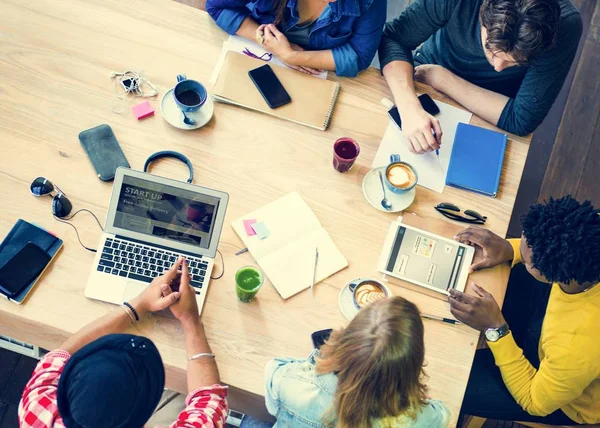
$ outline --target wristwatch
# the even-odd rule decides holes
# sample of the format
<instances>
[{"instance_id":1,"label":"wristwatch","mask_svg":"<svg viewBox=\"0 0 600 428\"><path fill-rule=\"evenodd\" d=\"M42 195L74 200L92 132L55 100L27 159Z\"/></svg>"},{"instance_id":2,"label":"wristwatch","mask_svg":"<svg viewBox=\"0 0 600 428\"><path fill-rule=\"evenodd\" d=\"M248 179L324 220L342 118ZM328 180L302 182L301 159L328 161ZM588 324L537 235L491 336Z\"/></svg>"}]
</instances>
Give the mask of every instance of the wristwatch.
<instances>
[{"instance_id":1,"label":"wristwatch","mask_svg":"<svg viewBox=\"0 0 600 428\"><path fill-rule=\"evenodd\" d=\"M486 329L484 333L487 341L491 342L495 342L497 341L508 334L510 330L508 324L504 323L506 324L504 324L498 328L490 328Z\"/></svg>"}]
</instances>

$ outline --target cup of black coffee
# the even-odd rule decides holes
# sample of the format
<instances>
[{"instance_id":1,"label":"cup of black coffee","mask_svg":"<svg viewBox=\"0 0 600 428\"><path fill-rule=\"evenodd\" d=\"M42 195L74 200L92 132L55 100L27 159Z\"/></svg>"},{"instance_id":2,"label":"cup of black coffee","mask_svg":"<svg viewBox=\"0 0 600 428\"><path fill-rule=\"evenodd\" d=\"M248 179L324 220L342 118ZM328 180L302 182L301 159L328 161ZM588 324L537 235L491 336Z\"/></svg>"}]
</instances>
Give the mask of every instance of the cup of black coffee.
<instances>
[{"instance_id":1,"label":"cup of black coffee","mask_svg":"<svg viewBox=\"0 0 600 428\"><path fill-rule=\"evenodd\" d=\"M185 75L178 75L177 80L178 82L173 91L174 100L181 111L185 113L192 113L198 111L205 103L207 99L207 90L200 82L193 80L187 79Z\"/></svg>"}]
</instances>

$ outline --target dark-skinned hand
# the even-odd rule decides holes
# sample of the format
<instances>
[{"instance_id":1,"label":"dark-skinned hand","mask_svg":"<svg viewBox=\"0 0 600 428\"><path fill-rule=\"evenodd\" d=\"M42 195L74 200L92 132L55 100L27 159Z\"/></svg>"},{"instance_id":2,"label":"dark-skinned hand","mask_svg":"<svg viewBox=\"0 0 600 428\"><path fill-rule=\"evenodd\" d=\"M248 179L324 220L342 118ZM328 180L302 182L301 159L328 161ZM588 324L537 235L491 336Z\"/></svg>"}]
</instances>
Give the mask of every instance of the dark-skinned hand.
<instances>
[{"instance_id":1,"label":"dark-skinned hand","mask_svg":"<svg viewBox=\"0 0 600 428\"><path fill-rule=\"evenodd\" d=\"M492 295L484 289L472 282L470 284L476 295L475 296L466 294L454 289L450 290L450 295L448 298L451 308L451 313L460 321L476 330L483 331L489 328L498 328L506 322L503 316L500 308Z\"/></svg>"},{"instance_id":2,"label":"dark-skinned hand","mask_svg":"<svg viewBox=\"0 0 600 428\"><path fill-rule=\"evenodd\" d=\"M472 226L455 235L455 239L459 242L464 244L473 246L475 249L475 254L474 261L470 268L470 272L472 272L487 268L491 268L511 260L514 258L514 251L510 243L506 240L486 229Z\"/></svg>"}]
</instances>

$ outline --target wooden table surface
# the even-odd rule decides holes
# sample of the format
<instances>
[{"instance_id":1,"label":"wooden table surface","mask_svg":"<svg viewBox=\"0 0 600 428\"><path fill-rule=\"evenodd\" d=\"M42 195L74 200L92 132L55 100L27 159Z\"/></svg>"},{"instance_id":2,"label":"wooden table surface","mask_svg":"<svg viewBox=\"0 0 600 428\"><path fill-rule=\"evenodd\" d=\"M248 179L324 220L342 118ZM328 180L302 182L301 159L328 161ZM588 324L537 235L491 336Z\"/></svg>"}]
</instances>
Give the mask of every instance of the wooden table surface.
<instances>
[{"instance_id":1,"label":"wooden table surface","mask_svg":"<svg viewBox=\"0 0 600 428\"><path fill-rule=\"evenodd\" d=\"M177 73L208 83L226 35L203 12L166 0L39 0L31 2L0 0L0 189L3 205L0 215L0 236L5 236L18 218L35 222L58 234L65 242L64 249L23 306L0 300L0 333L51 349L88 322L115 308L83 297L83 292L94 255L81 248L71 227L52 220L50 198L33 198L28 189L36 176L45 176L64 190L76 209L89 208L104 222L112 185L98 180L77 138L80 131L105 123L111 125L132 168L141 169L148 154L167 149L179 151L191 158L196 170L195 183L229 192L230 200L220 245L225 259L225 277L210 283L203 319L224 382L241 390L263 395L263 366L273 356L307 356L311 350L310 332L324 328L344 326L346 322L338 307L338 292L351 278L377 276L376 265L389 224L397 216L373 210L362 196L361 183L370 166L389 120L379 100L390 93L378 70L370 69L355 79L340 79L342 89L329 131L321 132L228 105L216 104L213 120L201 130L189 132L173 128L161 118L159 104L161 94L174 85ZM241 266L254 263L250 254L233 256L243 246L231 227L231 221L292 191L300 192L350 263L348 268L317 285L314 297L306 291L284 302L269 283L251 305L236 301L233 273ZM443 195L418 187L416 201L405 215L406 222L449 236L462 228L436 214L432 206L446 200L489 216L487 227L502 236L506 233L530 141L512 136L508 143L498 198L491 198L447 187ZM467 327L425 321L427 370L431 396L443 400L457 418L479 335ZM143 68L146 77L160 89L160 96L150 100L157 112L154 117L137 122L128 111L119 115L110 111L114 92L109 72ZM174 320L154 315L131 330L152 338L160 350L167 369L167 386L184 392L186 358L180 329ZM332 169L332 143L343 135L358 140L362 150L354 169L342 175ZM425 312L440 315L450 314L445 300L393 283L389 285L394 293L411 299ZM508 275L507 265L473 277L502 301ZM85 245L95 246L102 232L85 212L74 219ZM161 161L152 172L181 180L187 177L187 168L175 161ZM476 117L471 123L494 128ZM421 86L437 100L445 97ZM129 107L142 100L130 98Z\"/></svg>"}]
</instances>

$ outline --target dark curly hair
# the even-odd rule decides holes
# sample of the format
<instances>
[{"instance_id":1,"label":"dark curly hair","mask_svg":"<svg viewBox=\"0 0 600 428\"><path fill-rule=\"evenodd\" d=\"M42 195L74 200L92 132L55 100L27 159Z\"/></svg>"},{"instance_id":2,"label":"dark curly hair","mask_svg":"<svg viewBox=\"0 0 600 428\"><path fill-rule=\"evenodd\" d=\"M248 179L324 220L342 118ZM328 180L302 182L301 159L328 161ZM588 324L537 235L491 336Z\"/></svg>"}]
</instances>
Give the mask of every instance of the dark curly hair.
<instances>
[{"instance_id":1,"label":"dark curly hair","mask_svg":"<svg viewBox=\"0 0 600 428\"><path fill-rule=\"evenodd\" d=\"M532 249L533 266L539 270L549 281L569 284L572 280L580 284L600 281L600 210L593 207L590 201L579 202L569 195L559 199L551 199L543 203L531 206L527 214L522 217L523 234L526 238L528 246Z\"/></svg>"},{"instance_id":2,"label":"dark curly hair","mask_svg":"<svg viewBox=\"0 0 600 428\"><path fill-rule=\"evenodd\" d=\"M509 54L520 64L529 64L536 55L551 47L556 43L560 14L560 5L558 0L484 0L480 10L480 19L482 26L486 28L487 36L485 47L492 52L503 52Z\"/></svg>"}]
</instances>

